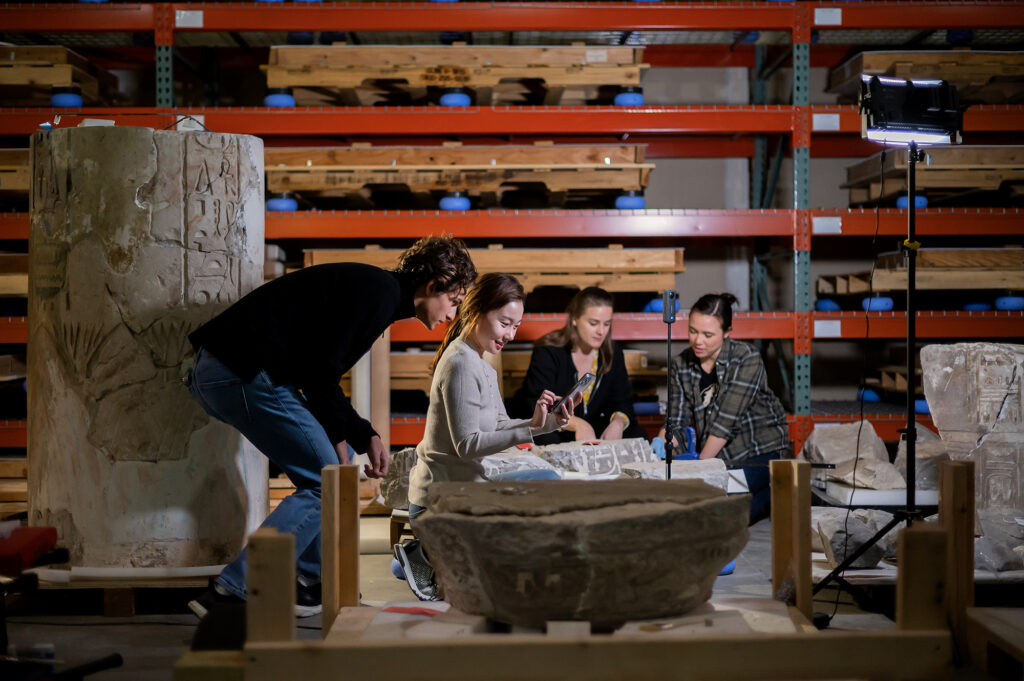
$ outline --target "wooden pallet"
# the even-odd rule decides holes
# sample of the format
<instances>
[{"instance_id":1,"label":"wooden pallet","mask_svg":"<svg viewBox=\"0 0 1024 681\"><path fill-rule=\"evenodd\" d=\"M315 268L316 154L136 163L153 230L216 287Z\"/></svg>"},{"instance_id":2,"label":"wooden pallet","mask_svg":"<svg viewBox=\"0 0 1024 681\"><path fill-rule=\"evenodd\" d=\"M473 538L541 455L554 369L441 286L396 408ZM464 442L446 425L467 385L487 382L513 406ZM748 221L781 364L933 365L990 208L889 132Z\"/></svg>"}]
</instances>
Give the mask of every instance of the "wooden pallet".
<instances>
[{"instance_id":1,"label":"wooden pallet","mask_svg":"<svg viewBox=\"0 0 1024 681\"><path fill-rule=\"evenodd\" d=\"M608 248L528 249L508 249L497 247L469 250L478 273L505 272L517 275L525 290L530 291L539 286L565 286L583 288L589 286L598 286L610 291L656 291L675 287L675 274L685 271L682 248L624 248L614 245ZM364 249L327 250L306 250L305 266L334 262L360 262L387 269L395 267L400 250L368 247Z\"/></svg>"},{"instance_id":2,"label":"wooden pallet","mask_svg":"<svg viewBox=\"0 0 1024 681\"><path fill-rule=\"evenodd\" d=\"M986 290L1016 290L1024 288L1024 248L991 248L987 249L919 249L917 261L916 288L924 290ZM903 255L899 253L887 253L879 256L873 275L869 272L841 275L826 275L817 277L816 290L819 295L847 295L907 289L907 271L903 266Z\"/></svg>"},{"instance_id":3,"label":"wooden pallet","mask_svg":"<svg viewBox=\"0 0 1024 681\"><path fill-rule=\"evenodd\" d=\"M601 86L639 86L642 72L648 65L642 63L643 47L571 46L542 47L534 46L365 46L335 45L331 46L283 46L270 48L269 64L263 67L269 88L291 88L298 106L368 106L392 103L423 104L433 100L427 88L466 88L474 93L476 105L513 104L580 104L601 98Z\"/></svg>"},{"instance_id":4,"label":"wooden pallet","mask_svg":"<svg viewBox=\"0 0 1024 681\"><path fill-rule=\"evenodd\" d=\"M91 63L81 55L64 47L52 46L1 46L0 51L0 97L4 102L4 106L48 106L52 87L78 86L85 104L115 104L118 97L118 80L116 75Z\"/></svg>"},{"instance_id":5,"label":"wooden pallet","mask_svg":"<svg viewBox=\"0 0 1024 681\"><path fill-rule=\"evenodd\" d=\"M0 149L0 193L11 192L27 196L30 186L31 177L30 160L30 149Z\"/></svg>"},{"instance_id":6,"label":"wooden pallet","mask_svg":"<svg viewBox=\"0 0 1024 681\"><path fill-rule=\"evenodd\" d=\"M907 372L905 366L892 365L878 368L873 370L879 374L875 377L870 377L865 380L865 383L870 386L884 391L898 393L907 393ZM922 374L921 369L918 367L915 372L918 389L918 393L923 390L920 379Z\"/></svg>"},{"instance_id":7,"label":"wooden pallet","mask_svg":"<svg viewBox=\"0 0 1024 681\"><path fill-rule=\"evenodd\" d=\"M380 665L381 659L414 659L419 669L444 670L432 676L457 681L481 678L498 670L505 681L617 681L624 678L643 681L672 678L785 679L803 678L928 679L949 678L956 639L973 587L973 572L965 574L971 555L962 538L973 538L973 503L949 496L941 509L942 524L920 524L901 531L901 567L897 589L897 631L817 631L809 621L812 610L810 571L810 471L807 462L772 461L772 593L795 593L787 629L739 633L716 627L716 622L702 622L682 636L672 635L673 626L639 626L611 635L592 635L579 623L549 623L547 634L522 633L502 634L476 633L468 619L450 621L444 637L429 639L392 633L376 638L366 635L378 612L359 605L358 512L354 504L357 471L352 467L332 467L324 472L323 642L297 641L293 610L294 540L288 535L262 529L250 538L250 588L245 651L187 652L175 666L175 681L227 679L255 681L300 676L308 681L337 678L338 668L355 677L373 675L382 681L407 678L409 671L400 665ZM944 478L944 487L964 486L974 470L969 463ZM765 601L762 611L779 613L778 605ZM757 608L757 599L744 599L743 608Z\"/></svg>"},{"instance_id":8,"label":"wooden pallet","mask_svg":"<svg viewBox=\"0 0 1024 681\"><path fill-rule=\"evenodd\" d=\"M857 101L862 74L885 75L908 79L940 79L955 85L962 103L1010 104L1024 101L1024 53L986 51L942 50L938 51L890 51L862 52L830 71L827 92L839 94L841 103L852 103Z\"/></svg>"},{"instance_id":9,"label":"wooden pallet","mask_svg":"<svg viewBox=\"0 0 1024 681\"><path fill-rule=\"evenodd\" d=\"M331 148L265 148L265 166L268 192L298 192L304 196L342 197L358 193L368 188L399 188L412 192L467 192L474 195L492 192L500 198L502 192L525 186L543 186L550 192L593 190L609 192L642 191L648 184L652 164L644 162L645 145L557 145L541 143L532 145L472 146L453 145L425 147L374 147L365 145Z\"/></svg>"},{"instance_id":10,"label":"wooden pallet","mask_svg":"<svg viewBox=\"0 0 1024 681\"><path fill-rule=\"evenodd\" d=\"M1024 146L947 146L924 148L924 160L916 165L916 190L931 200L950 200L962 195L1003 190L1012 187L1019 189L1024 183ZM868 204L891 199L907 191L907 151L900 149L886 152L883 166L880 152L848 168L845 187L850 188L850 205ZM884 188L881 178L884 174Z\"/></svg>"}]
</instances>

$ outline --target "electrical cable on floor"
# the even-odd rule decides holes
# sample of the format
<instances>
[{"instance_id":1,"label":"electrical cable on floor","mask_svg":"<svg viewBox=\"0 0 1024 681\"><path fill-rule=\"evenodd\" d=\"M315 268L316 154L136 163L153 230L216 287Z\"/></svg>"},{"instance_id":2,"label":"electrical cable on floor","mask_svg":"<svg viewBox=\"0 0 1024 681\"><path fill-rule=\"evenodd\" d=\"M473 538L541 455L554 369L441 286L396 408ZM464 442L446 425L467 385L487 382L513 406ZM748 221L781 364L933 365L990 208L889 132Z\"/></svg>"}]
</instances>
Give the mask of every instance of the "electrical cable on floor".
<instances>
[{"instance_id":1,"label":"electrical cable on floor","mask_svg":"<svg viewBox=\"0 0 1024 681\"><path fill-rule=\"evenodd\" d=\"M859 462L861 435L864 423L864 409L868 364L866 351L862 358L862 367L859 393L859 422L857 434L853 473L852 491L850 497L850 502L847 506L843 525L844 533L844 543L842 555L839 562L846 558L848 551L849 535L848 524L852 508L853 496L857 489L856 478L857 466ZM885 173L884 164L886 153L884 145L880 157L880 184L879 197L875 207L875 226L872 241L872 252L871 267L868 279L868 303L865 312L865 339L870 340L869 324L871 307L871 301L873 294L873 277L877 262L877 240L880 224L880 205L884 192L884 183ZM841 581L836 583L836 596L832 612L827 618L826 627L831 622L838 612L840 596L843 590Z\"/></svg>"}]
</instances>

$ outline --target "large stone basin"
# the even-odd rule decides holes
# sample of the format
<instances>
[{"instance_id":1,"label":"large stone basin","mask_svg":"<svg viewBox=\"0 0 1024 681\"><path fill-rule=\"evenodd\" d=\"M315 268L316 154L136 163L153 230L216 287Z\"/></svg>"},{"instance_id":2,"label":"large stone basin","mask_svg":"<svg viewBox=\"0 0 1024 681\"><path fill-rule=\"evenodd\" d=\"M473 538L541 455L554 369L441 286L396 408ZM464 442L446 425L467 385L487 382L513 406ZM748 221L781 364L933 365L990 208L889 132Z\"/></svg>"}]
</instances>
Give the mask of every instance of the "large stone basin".
<instances>
[{"instance_id":1,"label":"large stone basin","mask_svg":"<svg viewBox=\"0 0 1024 681\"><path fill-rule=\"evenodd\" d=\"M428 510L414 525L435 570L446 600L459 610L512 624L541 628L550 620L587 620L595 630L610 630L628 620L674 616L687 612L709 599L718 572L741 551L748 538L749 495L730 496L700 481L614 480L464 483L434 483L428 491Z\"/></svg>"}]
</instances>

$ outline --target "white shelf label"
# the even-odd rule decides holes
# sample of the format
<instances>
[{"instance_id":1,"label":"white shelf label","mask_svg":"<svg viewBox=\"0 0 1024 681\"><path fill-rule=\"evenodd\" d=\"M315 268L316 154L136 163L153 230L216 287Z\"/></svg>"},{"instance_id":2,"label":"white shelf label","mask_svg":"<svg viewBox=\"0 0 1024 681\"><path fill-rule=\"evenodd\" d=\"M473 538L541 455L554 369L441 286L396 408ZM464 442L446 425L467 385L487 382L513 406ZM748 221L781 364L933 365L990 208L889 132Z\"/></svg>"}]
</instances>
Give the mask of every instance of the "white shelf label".
<instances>
[{"instance_id":1,"label":"white shelf label","mask_svg":"<svg viewBox=\"0 0 1024 681\"><path fill-rule=\"evenodd\" d=\"M812 234L842 234L842 217L835 217L812 216Z\"/></svg>"},{"instance_id":2,"label":"white shelf label","mask_svg":"<svg viewBox=\"0 0 1024 681\"><path fill-rule=\"evenodd\" d=\"M587 49L585 52L585 58L588 63L604 63L608 61L607 51L604 49Z\"/></svg>"},{"instance_id":3,"label":"white shelf label","mask_svg":"<svg viewBox=\"0 0 1024 681\"><path fill-rule=\"evenodd\" d=\"M838 338L842 337L841 320L814 320L814 338Z\"/></svg>"},{"instance_id":4,"label":"white shelf label","mask_svg":"<svg viewBox=\"0 0 1024 681\"><path fill-rule=\"evenodd\" d=\"M842 26L842 8L815 8L814 13L814 24L820 26L830 25L833 26Z\"/></svg>"},{"instance_id":5,"label":"white shelf label","mask_svg":"<svg viewBox=\"0 0 1024 681\"><path fill-rule=\"evenodd\" d=\"M821 132L840 131L840 117L838 113L814 113L812 116L812 131Z\"/></svg>"},{"instance_id":6,"label":"white shelf label","mask_svg":"<svg viewBox=\"0 0 1024 681\"><path fill-rule=\"evenodd\" d=\"M176 10L175 17L175 28L203 28L204 22L204 14L202 10Z\"/></svg>"},{"instance_id":7,"label":"white shelf label","mask_svg":"<svg viewBox=\"0 0 1024 681\"><path fill-rule=\"evenodd\" d=\"M190 114L189 117L184 117L179 120L176 125L176 130L181 131L203 131L205 128L205 116L201 114Z\"/></svg>"}]
</instances>

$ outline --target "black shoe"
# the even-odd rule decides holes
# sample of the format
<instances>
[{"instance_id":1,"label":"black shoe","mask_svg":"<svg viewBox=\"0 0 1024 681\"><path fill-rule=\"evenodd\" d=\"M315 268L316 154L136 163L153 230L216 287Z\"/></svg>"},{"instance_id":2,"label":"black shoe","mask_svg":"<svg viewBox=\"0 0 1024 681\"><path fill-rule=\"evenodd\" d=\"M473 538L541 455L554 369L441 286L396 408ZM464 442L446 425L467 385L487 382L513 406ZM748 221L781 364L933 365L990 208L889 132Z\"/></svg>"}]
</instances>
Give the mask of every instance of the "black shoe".
<instances>
[{"instance_id":1,"label":"black shoe","mask_svg":"<svg viewBox=\"0 0 1024 681\"><path fill-rule=\"evenodd\" d=\"M245 603L244 599L242 599L229 593L221 593L215 585L215 581L211 578L208 589L197 598L188 603L188 607L198 618L203 619L215 608L224 605L236 605Z\"/></svg>"},{"instance_id":2,"label":"black shoe","mask_svg":"<svg viewBox=\"0 0 1024 681\"><path fill-rule=\"evenodd\" d=\"M436 601L441 600L440 591L435 581L434 571L418 540L411 540L404 543L395 545L395 554L405 574L406 579L411 589L418 599L424 601Z\"/></svg>"},{"instance_id":3,"label":"black shoe","mask_svg":"<svg viewBox=\"0 0 1024 681\"><path fill-rule=\"evenodd\" d=\"M305 585L300 579L297 583L295 613L296 617L303 618L316 615L322 613L322 584L318 582L312 585Z\"/></svg>"}]
</instances>

